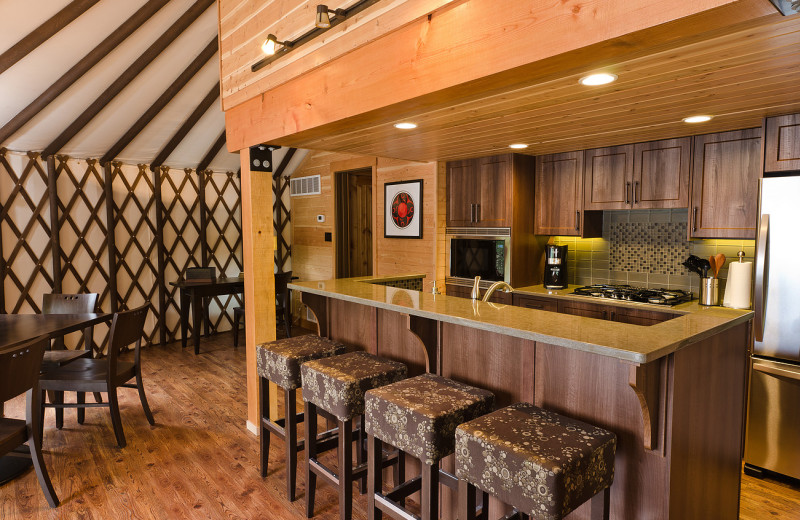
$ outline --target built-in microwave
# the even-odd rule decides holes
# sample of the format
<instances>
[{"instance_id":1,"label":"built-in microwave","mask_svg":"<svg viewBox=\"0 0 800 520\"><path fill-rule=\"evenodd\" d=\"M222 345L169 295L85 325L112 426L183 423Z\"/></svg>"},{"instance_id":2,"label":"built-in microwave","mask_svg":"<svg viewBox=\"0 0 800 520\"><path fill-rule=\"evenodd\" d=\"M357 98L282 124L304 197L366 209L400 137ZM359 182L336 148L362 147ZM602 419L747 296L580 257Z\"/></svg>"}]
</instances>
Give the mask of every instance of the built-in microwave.
<instances>
[{"instance_id":1,"label":"built-in microwave","mask_svg":"<svg viewBox=\"0 0 800 520\"><path fill-rule=\"evenodd\" d=\"M510 282L510 252L509 248L510 236L465 236L451 235L448 242L449 254L449 277L473 280L477 275L483 280L491 282L496 281L503 281Z\"/></svg>"}]
</instances>

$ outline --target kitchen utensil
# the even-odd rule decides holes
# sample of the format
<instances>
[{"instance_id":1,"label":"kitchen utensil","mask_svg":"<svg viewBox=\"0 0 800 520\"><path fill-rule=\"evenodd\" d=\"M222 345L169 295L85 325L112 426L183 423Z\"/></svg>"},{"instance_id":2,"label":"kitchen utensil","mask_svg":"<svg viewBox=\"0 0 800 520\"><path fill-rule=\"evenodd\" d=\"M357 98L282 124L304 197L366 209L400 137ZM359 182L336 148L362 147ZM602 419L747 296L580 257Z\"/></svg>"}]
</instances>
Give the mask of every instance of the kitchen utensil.
<instances>
[{"instance_id":1,"label":"kitchen utensil","mask_svg":"<svg viewBox=\"0 0 800 520\"><path fill-rule=\"evenodd\" d=\"M724 267L726 259L726 258L725 254L720 253L716 255L715 254L716 268L715 277L718 278L718 274L720 270Z\"/></svg>"},{"instance_id":2,"label":"kitchen utensil","mask_svg":"<svg viewBox=\"0 0 800 520\"><path fill-rule=\"evenodd\" d=\"M708 270L709 270L711 266L709 261L704 259L699 259L698 263L701 271L701 277L703 278L707 278L708 276Z\"/></svg>"},{"instance_id":3,"label":"kitchen utensil","mask_svg":"<svg viewBox=\"0 0 800 520\"><path fill-rule=\"evenodd\" d=\"M716 271L717 273L716 262L715 258L713 255L709 257L710 268L711 272L713 278L716 278Z\"/></svg>"},{"instance_id":4,"label":"kitchen utensil","mask_svg":"<svg viewBox=\"0 0 800 520\"><path fill-rule=\"evenodd\" d=\"M702 271L700 265L701 259L694 255L690 255L682 264L690 271L702 276Z\"/></svg>"}]
</instances>

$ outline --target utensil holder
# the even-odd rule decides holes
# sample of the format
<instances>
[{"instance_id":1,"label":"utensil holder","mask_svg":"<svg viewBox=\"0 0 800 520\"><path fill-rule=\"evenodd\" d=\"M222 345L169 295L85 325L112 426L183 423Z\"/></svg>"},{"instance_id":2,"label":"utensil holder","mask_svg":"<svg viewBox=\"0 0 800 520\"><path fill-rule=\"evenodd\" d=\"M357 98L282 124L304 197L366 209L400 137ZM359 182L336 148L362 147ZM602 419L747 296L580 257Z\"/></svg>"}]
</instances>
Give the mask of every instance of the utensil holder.
<instances>
[{"instance_id":1,"label":"utensil holder","mask_svg":"<svg viewBox=\"0 0 800 520\"><path fill-rule=\"evenodd\" d=\"M699 304L706 306L715 306L719 304L719 280L716 278L701 278Z\"/></svg>"}]
</instances>

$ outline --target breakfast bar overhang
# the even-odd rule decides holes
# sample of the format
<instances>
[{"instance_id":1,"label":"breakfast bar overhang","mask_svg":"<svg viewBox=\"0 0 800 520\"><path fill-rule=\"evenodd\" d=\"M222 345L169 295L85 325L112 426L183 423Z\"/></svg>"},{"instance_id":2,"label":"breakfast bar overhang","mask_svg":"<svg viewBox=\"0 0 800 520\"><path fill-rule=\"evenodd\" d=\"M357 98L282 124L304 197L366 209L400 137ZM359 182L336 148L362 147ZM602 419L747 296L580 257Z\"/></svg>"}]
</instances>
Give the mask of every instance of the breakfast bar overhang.
<instances>
[{"instance_id":1,"label":"breakfast bar overhang","mask_svg":"<svg viewBox=\"0 0 800 520\"><path fill-rule=\"evenodd\" d=\"M409 365L409 376L427 371L495 392L497 408L524 401L606 428L618 436L615 479L611 491L611 518L663 519L738 518L751 312L701 307L696 302L678 306L676 318L651 326L632 325L400 289L370 282L387 282L380 279L340 279L290 284L290 288L301 293L303 302L315 314L321 335ZM443 490L440 518L455 518L455 495ZM577 510L570 518L590 518L587 506ZM452 456L443 462L445 469L452 470ZM503 505L493 501L491 515Z\"/></svg>"}]
</instances>

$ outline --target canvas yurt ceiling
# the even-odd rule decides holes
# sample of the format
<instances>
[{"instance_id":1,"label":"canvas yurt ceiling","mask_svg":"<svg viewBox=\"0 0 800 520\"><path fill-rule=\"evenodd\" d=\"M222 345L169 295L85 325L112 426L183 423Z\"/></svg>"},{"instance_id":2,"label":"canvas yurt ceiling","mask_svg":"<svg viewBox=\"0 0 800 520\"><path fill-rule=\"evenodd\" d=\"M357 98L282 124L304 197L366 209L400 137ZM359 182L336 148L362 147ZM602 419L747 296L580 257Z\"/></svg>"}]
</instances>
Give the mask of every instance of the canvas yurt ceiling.
<instances>
[{"instance_id":1,"label":"canvas yurt ceiling","mask_svg":"<svg viewBox=\"0 0 800 520\"><path fill-rule=\"evenodd\" d=\"M239 169L239 154L229 153L225 148L224 118L219 99L219 64L217 36L217 8L215 0L0 0L0 112L0 147L13 151L66 155L75 158L95 158L133 164L161 164L176 168L196 168L207 163L206 170L235 171Z\"/></svg>"}]
</instances>

